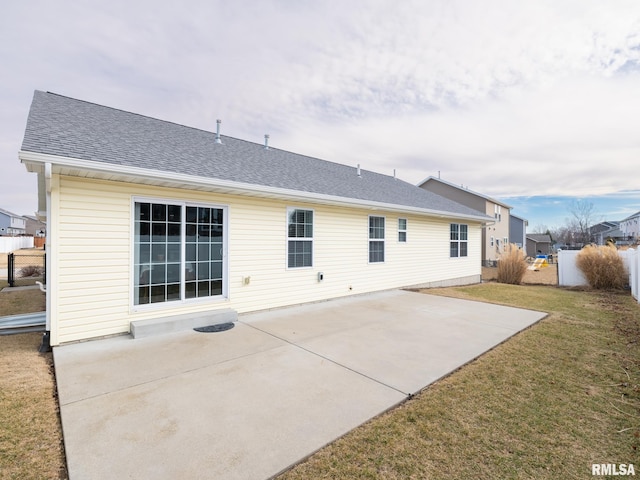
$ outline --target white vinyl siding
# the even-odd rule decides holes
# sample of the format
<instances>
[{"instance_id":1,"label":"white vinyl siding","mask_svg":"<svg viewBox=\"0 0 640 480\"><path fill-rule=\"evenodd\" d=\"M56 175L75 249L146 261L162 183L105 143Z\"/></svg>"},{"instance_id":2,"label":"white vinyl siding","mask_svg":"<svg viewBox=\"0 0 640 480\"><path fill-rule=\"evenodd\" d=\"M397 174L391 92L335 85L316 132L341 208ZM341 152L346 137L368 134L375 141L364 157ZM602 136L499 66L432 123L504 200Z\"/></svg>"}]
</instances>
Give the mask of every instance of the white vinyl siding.
<instances>
[{"instance_id":1,"label":"white vinyl siding","mask_svg":"<svg viewBox=\"0 0 640 480\"><path fill-rule=\"evenodd\" d=\"M348 208L301 202L295 209L313 210L313 267L287 268L287 249L283 244L288 226L286 211L292 206L290 201L185 190L54 175L51 218L54 223L47 246L52 265L47 286L51 294L52 345L95 337L129 332L131 321L185 313L208 312L230 307L241 313L413 285L444 285L457 281L479 281L481 225L468 223L468 258L449 258L448 244L440 240L449 234L451 220L402 213L411 227L411 243L386 242L384 263L375 264L380 274L372 275L368 264L368 211L363 208ZM170 302L155 304L153 308L135 309L133 296L134 234L134 202L140 199L160 199L165 202L227 206L227 237L224 252L229 294L190 302ZM381 211L379 216L397 217L397 213ZM324 272L324 282L317 282L317 272Z\"/></svg>"}]
</instances>

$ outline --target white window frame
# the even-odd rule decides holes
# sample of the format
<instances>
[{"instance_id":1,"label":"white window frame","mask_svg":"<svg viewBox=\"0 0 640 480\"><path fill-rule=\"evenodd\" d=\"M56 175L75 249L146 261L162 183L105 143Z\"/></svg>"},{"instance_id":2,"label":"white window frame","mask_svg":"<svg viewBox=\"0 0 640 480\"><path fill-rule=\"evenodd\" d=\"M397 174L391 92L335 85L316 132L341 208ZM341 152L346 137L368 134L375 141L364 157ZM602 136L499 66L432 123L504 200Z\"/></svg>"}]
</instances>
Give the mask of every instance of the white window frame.
<instances>
[{"instance_id":1,"label":"white window frame","mask_svg":"<svg viewBox=\"0 0 640 480\"><path fill-rule=\"evenodd\" d=\"M368 238L367 247L368 256L367 256L369 264L377 264L386 263L386 217L378 215L369 215L367 224ZM381 238L371 238L371 218L381 218L384 224L382 229L383 237ZM371 242L382 243L382 261L371 261Z\"/></svg>"},{"instance_id":2,"label":"white window frame","mask_svg":"<svg viewBox=\"0 0 640 480\"><path fill-rule=\"evenodd\" d=\"M297 207L293 206L291 207L287 207L286 214L286 252L285 263L286 269L296 270L313 268L315 263L315 247L314 243L315 225L316 215L315 210L307 207ZM312 213L312 237L289 237L289 220L291 212L298 211L308 211ZM311 245L311 265L306 266L289 266L289 241L296 241L309 242Z\"/></svg>"},{"instance_id":3,"label":"white window frame","mask_svg":"<svg viewBox=\"0 0 640 480\"><path fill-rule=\"evenodd\" d=\"M452 222L449 225L449 258L468 258L469 236L469 228L468 224ZM457 226L457 239L451 239L452 228L453 224ZM451 255L451 243L457 243L457 253L455 256ZM460 238L461 234L461 226L466 226L466 239L463 240ZM466 254L461 256L461 245L463 242L466 246Z\"/></svg>"},{"instance_id":4,"label":"white window frame","mask_svg":"<svg viewBox=\"0 0 640 480\"><path fill-rule=\"evenodd\" d=\"M172 309L197 303L217 303L229 300L228 237L229 214L229 206L227 205L175 199L171 198L149 197L131 196L131 202L130 263L129 309L132 313L149 310ZM135 304L136 277L138 273L135 262L136 250L135 240L136 234L135 226L136 220L136 203L145 203L181 206L181 229L180 236L181 240L180 285L180 299L169 301L140 304ZM223 213L222 260L222 293L218 295L192 298L186 298L185 293L186 240L186 207L197 207L221 209Z\"/></svg>"},{"instance_id":5,"label":"white window frame","mask_svg":"<svg viewBox=\"0 0 640 480\"><path fill-rule=\"evenodd\" d=\"M494 215L498 222L501 222L501 206L496 204L494 204Z\"/></svg>"},{"instance_id":6,"label":"white window frame","mask_svg":"<svg viewBox=\"0 0 640 480\"><path fill-rule=\"evenodd\" d=\"M398 218L398 243L407 243L408 239L408 220L405 218ZM404 228L401 228L400 222L404 220ZM401 239L402 233L404 233L404 239L405 240Z\"/></svg>"}]
</instances>

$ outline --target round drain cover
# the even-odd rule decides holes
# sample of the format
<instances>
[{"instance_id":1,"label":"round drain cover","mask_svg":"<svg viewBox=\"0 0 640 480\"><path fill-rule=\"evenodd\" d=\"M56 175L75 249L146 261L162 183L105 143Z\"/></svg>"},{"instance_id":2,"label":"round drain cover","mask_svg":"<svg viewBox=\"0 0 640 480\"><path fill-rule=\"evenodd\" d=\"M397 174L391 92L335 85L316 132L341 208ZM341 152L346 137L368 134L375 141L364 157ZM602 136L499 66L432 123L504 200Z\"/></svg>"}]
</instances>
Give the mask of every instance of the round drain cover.
<instances>
[{"instance_id":1,"label":"round drain cover","mask_svg":"<svg viewBox=\"0 0 640 480\"><path fill-rule=\"evenodd\" d=\"M234 323L229 322L227 323L218 324L201 327L194 328L194 331L207 333L220 332L232 329L234 327Z\"/></svg>"}]
</instances>

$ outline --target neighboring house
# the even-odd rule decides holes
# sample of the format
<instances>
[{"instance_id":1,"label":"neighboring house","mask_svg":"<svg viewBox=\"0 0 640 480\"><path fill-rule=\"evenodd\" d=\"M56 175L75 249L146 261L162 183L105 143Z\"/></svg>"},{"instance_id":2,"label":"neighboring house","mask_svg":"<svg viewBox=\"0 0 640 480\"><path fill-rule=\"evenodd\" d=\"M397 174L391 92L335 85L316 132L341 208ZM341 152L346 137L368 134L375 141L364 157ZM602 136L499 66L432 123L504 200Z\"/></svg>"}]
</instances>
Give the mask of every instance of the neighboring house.
<instances>
[{"instance_id":1,"label":"neighboring house","mask_svg":"<svg viewBox=\"0 0 640 480\"><path fill-rule=\"evenodd\" d=\"M30 216L26 215L22 217L25 219L25 226L26 234L31 236L38 237L44 237L46 233L46 223L40 220L35 216Z\"/></svg>"},{"instance_id":2,"label":"neighboring house","mask_svg":"<svg viewBox=\"0 0 640 480\"><path fill-rule=\"evenodd\" d=\"M492 222L487 223L482 232L481 247L483 265L493 265L504 250L506 244L510 243L509 237L510 233L509 228L510 211L511 206L482 194L431 176L418 184L420 188L445 197L479 212L483 213L493 218Z\"/></svg>"},{"instance_id":3,"label":"neighboring house","mask_svg":"<svg viewBox=\"0 0 640 480\"><path fill-rule=\"evenodd\" d=\"M539 254L546 255L552 254L551 237L547 234L527 234L526 238L527 248L527 254L532 257L534 257Z\"/></svg>"},{"instance_id":4,"label":"neighboring house","mask_svg":"<svg viewBox=\"0 0 640 480\"><path fill-rule=\"evenodd\" d=\"M609 241L613 241L616 245L621 245L626 243L625 237L620 228L620 222L614 221L604 221L590 227L589 229L591 242L592 242L598 245L604 245Z\"/></svg>"},{"instance_id":5,"label":"neighboring house","mask_svg":"<svg viewBox=\"0 0 640 480\"><path fill-rule=\"evenodd\" d=\"M39 174L40 194L46 201L47 234L47 323L51 345L131 331L132 322L234 311L240 313L412 285L436 286L474 283L481 281L480 246L483 225L494 220L470 208L392 177L257 144L50 93L35 91L19 156L28 171Z\"/></svg>"},{"instance_id":6,"label":"neighboring house","mask_svg":"<svg viewBox=\"0 0 640 480\"><path fill-rule=\"evenodd\" d=\"M24 218L22 216L14 214L4 209L0 209L0 235L11 236L23 235L26 233L25 226L26 223Z\"/></svg>"},{"instance_id":7,"label":"neighboring house","mask_svg":"<svg viewBox=\"0 0 640 480\"><path fill-rule=\"evenodd\" d=\"M528 225L528 221L525 219L512 214L510 214L509 223L509 236L510 242L515 244L522 249L525 255L527 255L526 244L526 228Z\"/></svg>"},{"instance_id":8,"label":"neighboring house","mask_svg":"<svg viewBox=\"0 0 640 480\"><path fill-rule=\"evenodd\" d=\"M636 244L640 243L640 211L632 215L623 219L620 223L619 227L623 236L628 244Z\"/></svg>"}]
</instances>

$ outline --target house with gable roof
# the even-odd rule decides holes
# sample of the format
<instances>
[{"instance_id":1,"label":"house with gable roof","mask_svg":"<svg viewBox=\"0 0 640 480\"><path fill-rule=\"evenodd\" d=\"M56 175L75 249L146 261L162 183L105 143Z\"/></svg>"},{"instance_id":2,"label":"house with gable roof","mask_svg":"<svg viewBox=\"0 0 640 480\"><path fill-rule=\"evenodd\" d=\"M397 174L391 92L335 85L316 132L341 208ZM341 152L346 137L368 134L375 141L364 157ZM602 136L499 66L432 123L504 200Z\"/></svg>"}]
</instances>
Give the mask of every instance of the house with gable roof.
<instances>
[{"instance_id":1,"label":"house with gable roof","mask_svg":"<svg viewBox=\"0 0 640 480\"><path fill-rule=\"evenodd\" d=\"M526 235L527 251L530 256L534 257L539 254L542 255L549 255L553 253L552 238L547 234L537 234L533 233Z\"/></svg>"},{"instance_id":2,"label":"house with gable roof","mask_svg":"<svg viewBox=\"0 0 640 480\"><path fill-rule=\"evenodd\" d=\"M494 265L510 240L510 211L512 207L502 202L485 195L432 176L430 176L418 184L420 188L445 197L494 218L492 222L486 224L482 231L481 245L482 265ZM518 234L517 243L522 242L522 237Z\"/></svg>"},{"instance_id":3,"label":"house with gable roof","mask_svg":"<svg viewBox=\"0 0 640 480\"><path fill-rule=\"evenodd\" d=\"M23 235L26 233L25 224L25 219L21 216L0 208L0 235L15 236L19 235Z\"/></svg>"},{"instance_id":4,"label":"house with gable roof","mask_svg":"<svg viewBox=\"0 0 640 480\"><path fill-rule=\"evenodd\" d=\"M116 334L135 333L137 326L162 319L182 320L229 313L241 313L413 285L436 286L474 283L481 281L480 242L484 225L495 219L469 207L390 176L222 135L51 93L35 91L19 157L28 170L38 175L47 235L47 327L52 345Z\"/></svg>"},{"instance_id":5,"label":"house with gable roof","mask_svg":"<svg viewBox=\"0 0 640 480\"><path fill-rule=\"evenodd\" d=\"M623 236L627 243L632 245L640 243L640 211L627 217L620 222L619 227Z\"/></svg>"},{"instance_id":6,"label":"house with gable roof","mask_svg":"<svg viewBox=\"0 0 640 480\"><path fill-rule=\"evenodd\" d=\"M603 221L599 223L591 226L589 228L590 241L598 245L604 245L611 242L618 245L622 245L626 244L626 239L620 228L620 221Z\"/></svg>"}]
</instances>

